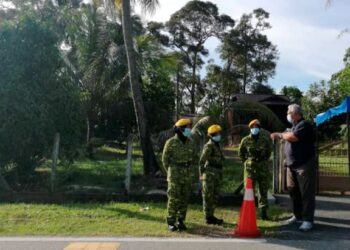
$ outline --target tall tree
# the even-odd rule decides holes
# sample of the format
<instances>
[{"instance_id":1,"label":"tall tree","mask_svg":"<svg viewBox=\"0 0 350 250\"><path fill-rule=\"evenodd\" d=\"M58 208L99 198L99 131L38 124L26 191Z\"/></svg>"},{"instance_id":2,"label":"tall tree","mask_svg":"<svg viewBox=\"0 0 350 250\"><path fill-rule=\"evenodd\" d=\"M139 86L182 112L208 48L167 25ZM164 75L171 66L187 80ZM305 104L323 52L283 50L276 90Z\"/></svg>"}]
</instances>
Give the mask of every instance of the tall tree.
<instances>
[{"instance_id":1,"label":"tall tree","mask_svg":"<svg viewBox=\"0 0 350 250\"><path fill-rule=\"evenodd\" d=\"M169 21L166 24L166 28L170 35L169 40L169 45L174 48L178 49L183 55L185 62L190 70L191 78L183 82L190 95L190 112L194 114L196 111L196 97L200 82L197 70L204 64L201 56L206 56L208 52L204 45L209 38L214 36L221 37L228 29L234 25L234 21L227 15L219 15L217 6L210 2L194 1L190 1L182 8L171 16Z\"/></svg>"},{"instance_id":2,"label":"tall tree","mask_svg":"<svg viewBox=\"0 0 350 250\"><path fill-rule=\"evenodd\" d=\"M301 104L301 100L303 96L303 94L298 87L294 86L285 86L281 89L280 94L287 96L290 100L290 101L294 103Z\"/></svg>"},{"instance_id":3,"label":"tall tree","mask_svg":"<svg viewBox=\"0 0 350 250\"><path fill-rule=\"evenodd\" d=\"M262 84L258 83L253 85L251 90L252 94L266 94L270 95L275 94L275 92L273 88L269 85L265 84Z\"/></svg>"},{"instance_id":4,"label":"tall tree","mask_svg":"<svg viewBox=\"0 0 350 250\"><path fill-rule=\"evenodd\" d=\"M214 105L218 105L222 108L227 106L230 102L233 96L234 95L239 92L240 88L237 73L226 66L228 65L221 66L213 64L209 64L207 67L207 74L203 82L204 82L206 90L206 94L204 98L205 100L203 103L206 110L210 109Z\"/></svg>"},{"instance_id":5,"label":"tall tree","mask_svg":"<svg viewBox=\"0 0 350 250\"><path fill-rule=\"evenodd\" d=\"M156 171L159 167L157 163L152 144L150 136L150 132L148 126L147 115L146 115L144 103L142 95L142 85L140 80L141 78L140 74L137 70L137 66L136 56L134 48L133 33L132 21L131 16L131 11L130 0L121 0L122 14L122 24L127 57L128 61L129 77L132 93L134 107L139 133L142 150L143 154L144 174L148 175ZM140 2L145 10L153 10L158 2L157 0L140 0L139 4Z\"/></svg>"},{"instance_id":6,"label":"tall tree","mask_svg":"<svg viewBox=\"0 0 350 250\"><path fill-rule=\"evenodd\" d=\"M228 67L240 74L241 90L245 94L248 90L252 90L254 85L261 85L267 82L268 78L272 77L275 73L276 61L278 58L278 52L276 46L271 43L263 32L271 27L267 20L269 17L269 13L260 8L255 10L250 14L244 14L241 18L236 26L228 34L223 37L220 49L220 55Z\"/></svg>"},{"instance_id":7,"label":"tall tree","mask_svg":"<svg viewBox=\"0 0 350 250\"><path fill-rule=\"evenodd\" d=\"M2 142L0 149L0 165L4 166L11 162L17 164L18 175L28 181L28 175L32 174L35 167L39 160L48 155L48 149L51 145L54 134L58 132L61 136L61 148L62 156L70 157L77 147L81 145L85 128L84 115L84 110L80 91L68 75L64 64L59 55L57 44L59 40L55 33L51 30L49 23L41 23L36 11L24 12L19 20L5 22L0 24L0 55L2 59L0 63L0 138Z\"/></svg>"}]
</instances>

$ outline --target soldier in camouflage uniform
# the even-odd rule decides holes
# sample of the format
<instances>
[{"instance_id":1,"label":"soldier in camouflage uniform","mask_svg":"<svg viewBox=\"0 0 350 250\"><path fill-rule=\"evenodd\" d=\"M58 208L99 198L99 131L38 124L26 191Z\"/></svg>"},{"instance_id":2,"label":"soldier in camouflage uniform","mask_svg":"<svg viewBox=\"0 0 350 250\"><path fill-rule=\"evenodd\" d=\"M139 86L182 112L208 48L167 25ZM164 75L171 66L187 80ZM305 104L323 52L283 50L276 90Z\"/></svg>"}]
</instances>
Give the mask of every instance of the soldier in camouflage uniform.
<instances>
[{"instance_id":1,"label":"soldier in camouflage uniform","mask_svg":"<svg viewBox=\"0 0 350 250\"><path fill-rule=\"evenodd\" d=\"M190 127L191 123L189 119L181 119L175 123L174 130L176 135L168 140L165 145L162 158L163 164L167 171L168 191L168 199L167 210L168 214L167 218L168 228L171 231L179 230L180 231L187 229L184 223L186 216L187 208L191 193L191 188L194 169L193 167L197 160L195 143L190 139L191 131Z\"/></svg>"},{"instance_id":2,"label":"soldier in camouflage uniform","mask_svg":"<svg viewBox=\"0 0 350 250\"><path fill-rule=\"evenodd\" d=\"M240 145L239 152L240 157L244 163L244 181L246 184L246 177L252 178L255 189L257 183L259 187L259 207L261 210L261 218L266 221L268 218L267 214L268 202L267 196L270 180L269 164L268 161L270 157L272 149L272 145L270 139L260 133L260 124L259 120L255 119L249 123L249 127L251 131L251 134L243 138Z\"/></svg>"},{"instance_id":3,"label":"soldier in camouflage uniform","mask_svg":"<svg viewBox=\"0 0 350 250\"><path fill-rule=\"evenodd\" d=\"M221 134L222 128L218 125L213 125L208 128L208 135L210 138L204 147L199 163L200 165L199 173L203 184L202 194L203 200L203 210L205 218L207 224L216 224L220 225L223 224L223 220L219 219L214 216L214 212L217 199L219 193L219 189L222 181L222 176L224 157L221 150L219 143L221 139Z\"/></svg>"}]
</instances>

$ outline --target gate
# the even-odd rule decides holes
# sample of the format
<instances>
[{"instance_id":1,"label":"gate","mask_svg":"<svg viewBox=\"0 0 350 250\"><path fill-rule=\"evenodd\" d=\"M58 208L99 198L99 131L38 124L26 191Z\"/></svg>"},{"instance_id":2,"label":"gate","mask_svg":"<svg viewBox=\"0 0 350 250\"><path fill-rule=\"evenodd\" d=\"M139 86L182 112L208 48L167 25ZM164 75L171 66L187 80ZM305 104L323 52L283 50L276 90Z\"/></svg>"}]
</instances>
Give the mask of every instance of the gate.
<instances>
[{"instance_id":1,"label":"gate","mask_svg":"<svg viewBox=\"0 0 350 250\"><path fill-rule=\"evenodd\" d=\"M340 192L350 191L350 136L349 130L350 124L350 97L347 97L340 105L329 109L323 113L316 116L315 121L318 127L322 124L328 122L336 117L344 121L343 117L346 117L346 125L343 126L341 138L337 141L332 141L318 148L318 190L321 191L342 191Z\"/></svg>"}]
</instances>

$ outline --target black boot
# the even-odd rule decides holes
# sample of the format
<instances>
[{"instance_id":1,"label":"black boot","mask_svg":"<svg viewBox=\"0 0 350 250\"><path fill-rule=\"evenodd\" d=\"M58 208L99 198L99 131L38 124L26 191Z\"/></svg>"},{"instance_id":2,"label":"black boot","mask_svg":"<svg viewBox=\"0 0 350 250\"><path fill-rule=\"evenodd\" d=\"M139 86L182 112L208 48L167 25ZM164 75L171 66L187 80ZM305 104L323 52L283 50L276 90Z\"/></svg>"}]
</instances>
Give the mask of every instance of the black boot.
<instances>
[{"instance_id":1,"label":"black boot","mask_svg":"<svg viewBox=\"0 0 350 250\"><path fill-rule=\"evenodd\" d=\"M187 228L183 221L184 220L181 220L179 219L176 225L179 231L183 231L187 230Z\"/></svg>"},{"instance_id":2,"label":"black boot","mask_svg":"<svg viewBox=\"0 0 350 250\"><path fill-rule=\"evenodd\" d=\"M206 219L206 223L209 224L215 225L219 225L223 224L224 221L221 219L219 219L213 216L208 217Z\"/></svg>"},{"instance_id":3,"label":"black boot","mask_svg":"<svg viewBox=\"0 0 350 250\"><path fill-rule=\"evenodd\" d=\"M261 219L264 220L270 220L268 216L267 215L267 209L266 208L262 208L261 211Z\"/></svg>"},{"instance_id":4,"label":"black boot","mask_svg":"<svg viewBox=\"0 0 350 250\"><path fill-rule=\"evenodd\" d=\"M172 223L168 223L168 230L172 232L177 231L178 230L177 226Z\"/></svg>"}]
</instances>

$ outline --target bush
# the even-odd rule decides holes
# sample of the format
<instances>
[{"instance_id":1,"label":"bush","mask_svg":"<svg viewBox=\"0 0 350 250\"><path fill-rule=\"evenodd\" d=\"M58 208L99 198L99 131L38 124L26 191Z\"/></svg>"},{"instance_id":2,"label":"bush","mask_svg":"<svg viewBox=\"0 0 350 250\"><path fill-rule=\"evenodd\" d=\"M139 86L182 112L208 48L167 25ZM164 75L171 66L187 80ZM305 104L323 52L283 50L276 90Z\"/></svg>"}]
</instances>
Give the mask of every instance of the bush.
<instances>
[{"instance_id":1,"label":"bush","mask_svg":"<svg viewBox=\"0 0 350 250\"><path fill-rule=\"evenodd\" d=\"M69 155L75 148L81 144L85 127L85 121L83 105L78 88L74 86L71 80L66 74L57 46L58 40L54 33L30 17L25 17L15 23L2 23L0 27L0 139L0 166L4 166L10 163L16 163L19 176L24 180L32 173L38 161L45 156L50 156L55 132L61 134L61 152Z\"/></svg>"}]
</instances>

